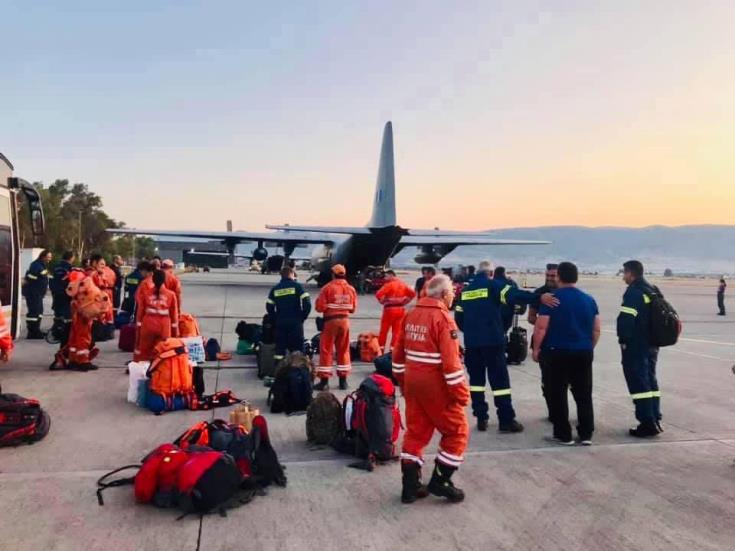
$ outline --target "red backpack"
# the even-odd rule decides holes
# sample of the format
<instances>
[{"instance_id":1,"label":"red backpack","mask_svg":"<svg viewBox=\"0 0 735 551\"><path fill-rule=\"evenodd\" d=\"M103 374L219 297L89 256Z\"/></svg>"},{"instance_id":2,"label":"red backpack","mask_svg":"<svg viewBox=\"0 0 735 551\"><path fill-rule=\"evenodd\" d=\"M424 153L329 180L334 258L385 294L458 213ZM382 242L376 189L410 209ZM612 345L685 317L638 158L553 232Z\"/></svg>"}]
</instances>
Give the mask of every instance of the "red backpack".
<instances>
[{"instance_id":1,"label":"red backpack","mask_svg":"<svg viewBox=\"0 0 735 551\"><path fill-rule=\"evenodd\" d=\"M15 394L0 394L0 447L7 446L14 446L23 443L31 444L40 440L46 436L50 428L50 417L40 406L38 400L26 398Z\"/></svg>"},{"instance_id":2,"label":"red backpack","mask_svg":"<svg viewBox=\"0 0 735 551\"><path fill-rule=\"evenodd\" d=\"M190 447L184 450L173 444L163 444L144 458L141 465L132 465L120 468L105 475L97 481L97 495L99 504L103 506L102 492L105 488L133 484L136 501L140 503L151 503L162 508L179 507L187 513L193 512L202 513L217 509L223 511L226 504L233 499L240 489L243 479L232 457L225 453L202 447ZM137 468L139 472L133 477L108 481L108 478L117 473L130 468Z\"/></svg>"},{"instance_id":3,"label":"red backpack","mask_svg":"<svg viewBox=\"0 0 735 551\"><path fill-rule=\"evenodd\" d=\"M388 461L396 458L395 448L402 426L400 411L395 396L395 387L392 381L387 377L374 373L366 378L357 390L346 397L343 403L343 409L346 435L356 438L356 455L370 459L370 463Z\"/></svg>"}]
</instances>

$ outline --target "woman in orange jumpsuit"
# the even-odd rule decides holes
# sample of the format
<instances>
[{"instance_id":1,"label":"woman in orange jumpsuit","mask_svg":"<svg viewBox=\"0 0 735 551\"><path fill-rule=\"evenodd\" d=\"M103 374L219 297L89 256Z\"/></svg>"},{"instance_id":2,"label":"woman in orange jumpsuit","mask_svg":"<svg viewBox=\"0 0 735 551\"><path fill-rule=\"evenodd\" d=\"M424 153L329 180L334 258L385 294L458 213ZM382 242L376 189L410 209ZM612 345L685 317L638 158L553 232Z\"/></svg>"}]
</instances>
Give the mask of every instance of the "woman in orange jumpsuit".
<instances>
[{"instance_id":1,"label":"woman in orange jumpsuit","mask_svg":"<svg viewBox=\"0 0 735 551\"><path fill-rule=\"evenodd\" d=\"M391 349L396 345L401 321L405 314L405 306L409 304L416 295L415 291L398 278L393 270L387 270L385 274L387 281L376 293L376 298L383 307L379 337L379 343L381 350L381 354L384 351L388 333L391 332Z\"/></svg>"},{"instance_id":2,"label":"woman in orange jumpsuit","mask_svg":"<svg viewBox=\"0 0 735 551\"><path fill-rule=\"evenodd\" d=\"M107 266L105 261L101 254L93 254L90 258L90 266L86 273L88 276L92 277L93 281L97 287L108 295L111 303L113 302L115 282L116 282L116 276L113 270ZM114 324L114 313L111 308L100 320L104 325Z\"/></svg>"},{"instance_id":3,"label":"woman in orange jumpsuit","mask_svg":"<svg viewBox=\"0 0 735 551\"><path fill-rule=\"evenodd\" d=\"M136 345L134 353L134 361L151 361L155 358L154 348L158 342L170 337L178 337L178 326L179 312L176 295L165 287L165 273L161 270L157 270L153 273L152 280L153 288L148 291L140 288L136 294L136 318L137 326Z\"/></svg>"},{"instance_id":4,"label":"woman in orange jumpsuit","mask_svg":"<svg viewBox=\"0 0 735 551\"><path fill-rule=\"evenodd\" d=\"M469 431L465 408L471 399L459 350L457 327L448 310L455 297L451 280L445 275L433 277L425 287L428 296L419 299L417 306L404 317L397 344L393 351L393 373L399 383L406 401L406 427L401 456L403 483L402 502L410 503L430 493L456 503L464 499L464 492L452 484L451 477L463 461ZM436 429L441 435L434 471L427 487L420 484L424 448L429 444Z\"/></svg>"}]
</instances>

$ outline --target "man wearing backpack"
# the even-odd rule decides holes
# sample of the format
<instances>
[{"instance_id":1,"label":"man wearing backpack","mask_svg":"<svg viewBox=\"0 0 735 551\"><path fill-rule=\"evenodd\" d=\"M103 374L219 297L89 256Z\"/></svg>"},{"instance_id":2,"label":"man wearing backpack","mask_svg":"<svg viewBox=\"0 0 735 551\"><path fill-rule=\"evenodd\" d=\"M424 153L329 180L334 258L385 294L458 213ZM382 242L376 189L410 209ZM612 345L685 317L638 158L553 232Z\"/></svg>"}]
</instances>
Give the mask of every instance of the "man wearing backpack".
<instances>
[{"instance_id":1,"label":"man wearing backpack","mask_svg":"<svg viewBox=\"0 0 735 551\"><path fill-rule=\"evenodd\" d=\"M623 301L617 320L617 336L621 347L623 371L631 397L635 406L635 415L640 424L629 431L630 435L639 438L654 437L664 430L661 428L660 393L656 376L656 367L659 349L651 343L650 322L652 297L661 293L644 278L644 267L640 261L630 260L623 264L623 280L628 286L623 297Z\"/></svg>"},{"instance_id":2,"label":"man wearing backpack","mask_svg":"<svg viewBox=\"0 0 735 551\"><path fill-rule=\"evenodd\" d=\"M311 310L311 305L309 295L299 283L295 281L296 274L293 268L287 266L281 269L281 281L270 290L266 303L267 312L275 322L275 353L273 357L276 363L284 358L287 350L291 352L303 352L304 338L303 324Z\"/></svg>"},{"instance_id":3,"label":"man wearing backpack","mask_svg":"<svg viewBox=\"0 0 735 551\"><path fill-rule=\"evenodd\" d=\"M406 402L406 429L401 456L402 477L402 503L411 503L431 493L455 503L464 500L464 492L452 484L451 477L463 461L469 430L465 409L470 397L460 355L457 327L448 310L454 299L454 290L450 279L443 274L432 278L425 287L427 296L420 298L415 308L406 315L401 325L398 341L393 351L393 373L401 388ZM433 473L428 486L421 485L421 466L423 462L423 450L432 438L435 429L442 435Z\"/></svg>"},{"instance_id":4,"label":"man wearing backpack","mask_svg":"<svg viewBox=\"0 0 735 551\"><path fill-rule=\"evenodd\" d=\"M350 328L349 315L355 313L357 306L357 294L355 290L346 280L346 269L341 263L332 267L333 280L322 288L315 305L317 311L324 315L324 329L320 336L320 358L317 370L317 376L321 381L314 386L315 390L324 390L328 388L329 379L332 375L334 351L336 346L337 362L337 371L340 391L348 388L347 378L351 370L350 345L350 339L349 332Z\"/></svg>"}]
</instances>

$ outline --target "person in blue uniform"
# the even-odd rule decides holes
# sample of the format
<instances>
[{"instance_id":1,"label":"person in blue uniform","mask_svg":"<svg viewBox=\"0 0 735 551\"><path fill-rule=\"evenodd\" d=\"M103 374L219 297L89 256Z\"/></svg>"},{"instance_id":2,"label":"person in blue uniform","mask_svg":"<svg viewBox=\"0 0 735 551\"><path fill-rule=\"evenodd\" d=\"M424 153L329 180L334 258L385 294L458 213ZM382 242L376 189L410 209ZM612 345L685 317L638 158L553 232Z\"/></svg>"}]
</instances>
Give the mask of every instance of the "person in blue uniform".
<instances>
[{"instance_id":1,"label":"person in blue uniform","mask_svg":"<svg viewBox=\"0 0 735 551\"><path fill-rule=\"evenodd\" d=\"M286 266L281 271L281 281L270 290L266 303L266 308L268 313L274 321L275 327L275 350L274 359L278 361L284 358L286 352L303 351L304 341L303 323L307 318L311 310L310 296L296 280L296 273L292 267Z\"/></svg>"},{"instance_id":2,"label":"person in blue uniform","mask_svg":"<svg viewBox=\"0 0 735 551\"><path fill-rule=\"evenodd\" d=\"M486 376L491 386L498 417L500 432L513 433L523 431L523 425L518 422L512 404L510 382L505 353L506 340L503 325L501 309L503 305L532 304L538 308L539 302L551 307L558 305L558 300L549 293L538 295L492 279L493 267L489 261L483 261L479 265L475 276L470 284L465 287L455 311L455 320L459 328L464 334L465 362L469 375L473 413L477 419L477 428L481 431L487 431L489 416L485 393Z\"/></svg>"},{"instance_id":3,"label":"person in blue uniform","mask_svg":"<svg viewBox=\"0 0 735 551\"><path fill-rule=\"evenodd\" d=\"M52 308L54 312L54 324L52 328L55 337L59 339L62 347L66 344L72 319L71 304L71 298L67 295L66 290L68 283L68 277L73 268L75 257L73 251L65 251L62 255L62 260L54 267L52 277L49 283L49 287L52 294Z\"/></svg>"},{"instance_id":4,"label":"person in blue uniform","mask_svg":"<svg viewBox=\"0 0 735 551\"><path fill-rule=\"evenodd\" d=\"M48 266L52 259L52 254L49 250L43 249L37 259L32 262L26 272L23 287L23 294L26 300L27 310L26 316L27 334L27 339L42 339L46 336L40 329L43 313L43 300L48 289L49 281L49 273Z\"/></svg>"}]
</instances>

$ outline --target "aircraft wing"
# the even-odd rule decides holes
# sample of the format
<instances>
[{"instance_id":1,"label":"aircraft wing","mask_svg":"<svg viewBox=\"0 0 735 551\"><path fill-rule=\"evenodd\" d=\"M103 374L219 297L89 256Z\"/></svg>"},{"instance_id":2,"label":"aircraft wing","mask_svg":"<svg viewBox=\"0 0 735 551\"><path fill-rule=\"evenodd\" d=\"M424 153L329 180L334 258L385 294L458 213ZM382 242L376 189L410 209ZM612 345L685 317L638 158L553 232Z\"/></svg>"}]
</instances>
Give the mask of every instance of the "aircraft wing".
<instances>
[{"instance_id":1,"label":"aircraft wing","mask_svg":"<svg viewBox=\"0 0 735 551\"><path fill-rule=\"evenodd\" d=\"M154 230L146 229L124 228L115 228L106 230L110 233L124 235L135 235L205 239L213 241L248 242L290 243L297 244L334 244L333 237L325 234L316 235L312 232L274 232L259 232L237 231L229 232L203 231Z\"/></svg>"},{"instance_id":2,"label":"aircraft wing","mask_svg":"<svg viewBox=\"0 0 735 551\"><path fill-rule=\"evenodd\" d=\"M493 238L490 234L463 234L413 235L412 231L410 234L402 237L400 241L400 247L411 246L423 246L442 245L446 246L477 245L546 245L551 243L547 241L518 240Z\"/></svg>"},{"instance_id":3,"label":"aircraft wing","mask_svg":"<svg viewBox=\"0 0 735 551\"><path fill-rule=\"evenodd\" d=\"M357 235L369 235L372 233L370 229L366 227L323 226L303 226L281 225L266 225L266 229L276 230L286 232L300 232L319 233L334 234Z\"/></svg>"}]
</instances>

